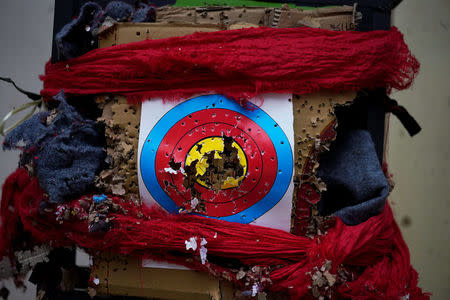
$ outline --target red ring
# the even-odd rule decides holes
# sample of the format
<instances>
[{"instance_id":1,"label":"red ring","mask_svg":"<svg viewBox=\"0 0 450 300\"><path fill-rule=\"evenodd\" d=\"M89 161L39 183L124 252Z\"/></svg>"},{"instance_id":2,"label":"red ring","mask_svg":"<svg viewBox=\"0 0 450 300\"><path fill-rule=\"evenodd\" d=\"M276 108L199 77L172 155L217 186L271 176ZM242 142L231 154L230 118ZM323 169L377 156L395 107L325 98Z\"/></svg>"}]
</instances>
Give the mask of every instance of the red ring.
<instances>
[{"instance_id":1,"label":"red ring","mask_svg":"<svg viewBox=\"0 0 450 300\"><path fill-rule=\"evenodd\" d=\"M190 192L185 189L182 183L184 177L180 172L174 176L163 170L169 166L169 161L173 157L176 162L182 162L183 169L186 155L193 145L204 138L225 135L233 137L247 156L248 168L247 174L239 187L222 190L217 193L196 183L196 189L201 193L205 203L206 215L216 217L226 216L238 213L253 205L267 194L275 181L277 169L277 156L272 141L259 125L247 117L231 110L223 109L208 109L195 112L181 119L168 130L157 150L155 162L155 167L159 184L174 201L179 206L189 207L186 202L190 202Z\"/></svg>"}]
</instances>

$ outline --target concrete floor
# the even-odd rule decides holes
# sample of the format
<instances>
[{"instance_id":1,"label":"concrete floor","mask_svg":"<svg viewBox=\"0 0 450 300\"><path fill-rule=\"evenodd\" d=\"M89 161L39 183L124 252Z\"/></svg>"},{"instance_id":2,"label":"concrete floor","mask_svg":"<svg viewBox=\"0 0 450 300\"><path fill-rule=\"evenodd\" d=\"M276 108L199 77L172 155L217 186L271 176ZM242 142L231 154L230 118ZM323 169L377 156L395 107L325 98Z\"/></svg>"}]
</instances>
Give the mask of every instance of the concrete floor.
<instances>
[{"instance_id":1,"label":"concrete floor","mask_svg":"<svg viewBox=\"0 0 450 300\"><path fill-rule=\"evenodd\" d=\"M389 139L388 162L397 184L390 198L405 238L411 250L412 264L420 272L420 286L434 294L433 299L448 299L450 292L450 252L448 248L450 244L449 221L450 203L449 160L450 156L449 141L450 118L446 115L450 112L450 0L405 0L393 13L393 23L402 31L411 50L420 60L422 67L413 87L407 91L393 93L392 97L404 105L423 127L423 131L412 139L395 118L391 119ZM0 76L12 77L22 87L37 92L42 87L38 77L50 55L54 7L53 0L3 0L0 5ZM8 85L0 82L0 112L2 116L12 109L27 101ZM16 168L18 152L3 152L1 154L0 183ZM5 283L12 292L10 299L33 299L35 291L34 286L30 284L25 294L14 289L11 280Z\"/></svg>"}]
</instances>

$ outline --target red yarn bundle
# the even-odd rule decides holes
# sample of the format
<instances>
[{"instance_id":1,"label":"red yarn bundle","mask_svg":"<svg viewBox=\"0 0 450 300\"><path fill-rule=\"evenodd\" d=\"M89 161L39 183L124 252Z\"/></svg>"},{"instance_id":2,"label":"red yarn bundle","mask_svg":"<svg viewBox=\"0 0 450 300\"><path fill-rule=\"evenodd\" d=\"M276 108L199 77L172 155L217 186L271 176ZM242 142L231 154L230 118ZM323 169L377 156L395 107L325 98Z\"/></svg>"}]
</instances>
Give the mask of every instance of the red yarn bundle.
<instances>
[{"instance_id":1,"label":"red yarn bundle","mask_svg":"<svg viewBox=\"0 0 450 300\"><path fill-rule=\"evenodd\" d=\"M121 94L128 97L128 101L136 101L152 97L161 97L165 99L178 99L195 95L213 93L223 94L236 99L249 98L264 93L286 93L305 94L321 90L344 91L378 87L401 90L410 86L419 68L419 64L404 42L402 34L395 28L385 31L356 32L348 31L332 31L302 27L282 29L253 28L205 33L197 33L187 36L156 40L150 40L93 50L80 57L67 61L46 65L45 75L41 76L45 86L40 95L48 99L54 96L62 89L69 95Z\"/></svg>"},{"instance_id":2,"label":"red yarn bundle","mask_svg":"<svg viewBox=\"0 0 450 300\"><path fill-rule=\"evenodd\" d=\"M14 206L21 201L19 198L25 188L29 186L31 180L30 178L24 169L18 169L6 179L3 185L2 196L0 207L0 218L1 222L0 233L0 257L12 255L11 250L13 247L12 242L12 238L20 235L21 228L19 226L20 222L19 210Z\"/></svg>"},{"instance_id":3,"label":"red yarn bundle","mask_svg":"<svg viewBox=\"0 0 450 300\"><path fill-rule=\"evenodd\" d=\"M191 215L168 215L158 209L142 207L117 198L111 199L123 207L128 213L110 213L114 227L102 234L89 233L88 220L73 218L62 223L56 221L54 209L41 209L46 197L35 178L30 178L25 170L19 169L5 181L2 192L0 239L0 255L10 254L13 239L22 227L38 241L56 246L78 245L92 250L109 251L178 263L222 277L244 287L244 280L237 276L236 265L247 271L256 266L265 271L247 279L269 290L286 292L295 300L314 293L335 298L368 299L390 299L404 297L412 299L429 299L417 285L417 272L410 266L409 253L388 204L381 214L357 226L347 226L338 219L326 235L311 239L274 229L245 224L233 223ZM385 31L357 32L339 32L303 27L284 29L255 28L207 33L198 33L188 36L157 40L151 40L95 50L75 59L46 66L42 96L49 99L63 89L67 95L122 94L133 102L147 98L180 99L198 94L217 93L238 99L247 99L263 93L287 93L304 94L322 90L342 91L376 87L402 89L410 87L420 65L404 43L402 34L395 28ZM314 283L318 275L329 276L327 289ZM202 263L200 258L201 242L204 238L208 261ZM185 245L192 240L197 246L194 251ZM76 200L66 205L74 205Z\"/></svg>"},{"instance_id":4,"label":"red yarn bundle","mask_svg":"<svg viewBox=\"0 0 450 300\"><path fill-rule=\"evenodd\" d=\"M413 299L429 299L428 295L423 293L417 286L417 272L410 266L409 253L393 217L390 207L386 205L384 212L357 226L347 226L340 221L324 236L318 236L313 239L293 235L284 231L245 224L232 223L209 218L187 215L168 215L158 210L136 206L130 202L114 198L121 206L127 210L127 214L110 214L115 218L112 229L104 234L89 234L87 221L76 219L60 224L56 223L54 213L39 213L39 204L44 196L35 178L31 181L26 171L19 169L8 178L3 187L2 203L14 198L9 204L10 209L2 209L0 218L10 221L12 216L18 216L25 229L41 242L63 246L75 244L94 250L108 251L174 262L196 269L210 272L239 284L244 284L236 276L236 272L226 264L215 263L216 259L238 261L241 266L250 268L256 266L267 269L271 284L267 284L264 288L274 291L283 291L289 293L292 299L298 299L307 295L313 283L312 274L323 266L326 261L331 261L330 275L337 275L337 284L330 287L334 298L369 299L392 299L404 296ZM185 241L195 238L200 246L200 240L205 239L208 257L212 257L211 262L201 263L199 259L199 250L187 249ZM15 222L3 222L1 232L8 232ZM3 250L9 246L8 238L3 235L0 246ZM341 271L351 275L343 281Z\"/></svg>"}]
</instances>

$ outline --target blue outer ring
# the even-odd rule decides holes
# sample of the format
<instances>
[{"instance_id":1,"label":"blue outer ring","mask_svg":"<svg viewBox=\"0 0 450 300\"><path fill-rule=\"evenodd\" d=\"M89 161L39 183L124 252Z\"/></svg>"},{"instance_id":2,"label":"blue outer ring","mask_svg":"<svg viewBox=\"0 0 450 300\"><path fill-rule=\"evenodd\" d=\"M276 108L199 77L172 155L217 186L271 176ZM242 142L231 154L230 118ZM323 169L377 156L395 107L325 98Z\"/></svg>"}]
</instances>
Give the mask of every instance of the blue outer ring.
<instances>
[{"instance_id":1,"label":"blue outer ring","mask_svg":"<svg viewBox=\"0 0 450 300\"><path fill-rule=\"evenodd\" d=\"M140 168L143 181L147 189L155 200L166 210L171 213L178 213L179 208L175 203L165 192L159 184L156 176L155 163L156 152L165 135L174 124L187 115L191 114L198 111L210 108L219 108L231 110L239 113L249 118L259 125L267 134L274 144L276 152L278 165L277 174L275 181L270 190L265 197L250 207L236 214L222 217L211 217L231 222L246 223L250 223L264 214L272 208L281 200L289 186L291 180L293 169L293 157L291 147L287 137L283 131L271 117L261 109L250 102L247 108L243 108L235 101L227 98L221 95L206 95L187 100L179 104L166 113L156 124L149 134L143 146L140 159Z\"/></svg>"}]
</instances>

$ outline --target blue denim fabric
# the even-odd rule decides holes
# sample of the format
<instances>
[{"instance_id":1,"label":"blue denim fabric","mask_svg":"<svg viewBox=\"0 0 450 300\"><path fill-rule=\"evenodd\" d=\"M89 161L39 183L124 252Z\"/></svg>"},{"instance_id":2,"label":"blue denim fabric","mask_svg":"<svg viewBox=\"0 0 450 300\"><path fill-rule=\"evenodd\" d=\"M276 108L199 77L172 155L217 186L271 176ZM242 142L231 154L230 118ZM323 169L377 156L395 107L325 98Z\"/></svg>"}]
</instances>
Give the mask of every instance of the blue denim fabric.
<instances>
[{"instance_id":1,"label":"blue denim fabric","mask_svg":"<svg viewBox=\"0 0 450 300\"><path fill-rule=\"evenodd\" d=\"M136 11L134 13L131 18L131 21L136 23L145 22L154 22L156 19L156 11L154 7L149 5L144 4L140 4Z\"/></svg>"},{"instance_id":2,"label":"blue denim fabric","mask_svg":"<svg viewBox=\"0 0 450 300\"><path fill-rule=\"evenodd\" d=\"M151 4L140 3L137 7L126 2L122 1L112 1L107 3L104 9L97 3L92 1L86 3L82 6L78 17L67 24L56 34L55 39L59 56L59 60L66 60L80 56L91 50L96 46L92 32L102 24L106 17L110 17L115 20L121 22L131 21L132 22L154 22L156 18L156 14L155 5Z\"/></svg>"},{"instance_id":3,"label":"blue denim fabric","mask_svg":"<svg viewBox=\"0 0 450 300\"><path fill-rule=\"evenodd\" d=\"M59 60L64 60L77 57L95 48L95 45L91 31L95 25L102 11L102 7L93 2L87 2L82 6L78 17L67 24L56 34L55 39L56 45L58 50Z\"/></svg>"},{"instance_id":4,"label":"blue denim fabric","mask_svg":"<svg viewBox=\"0 0 450 300\"><path fill-rule=\"evenodd\" d=\"M57 114L51 123L47 126L47 119L51 112L43 112L34 115L12 131L6 136L3 147L4 149L19 148L24 150L20 164L34 163L35 174L43 190L48 193L50 203L60 203L64 201L83 194L89 189L94 181L96 173L100 169L105 155L103 150L104 136L95 121L85 119L71 106L66 101L62 91L54 98L60 102L56 110Z\"/></svg>"},{"instance_id":5,"label":"blue denim fabric","mask_svg":"<svg viewBox=\"0 0 450 300\"><path fill-rule=\"evenodd\" d=\"M127 21L134 11L134 6L133 6L127 3L120 1L110 1L104 9L102 19L103 19L108 16L119 22L122 22Z\"/></svg>"},{"instance_id":6,"label":"blue denim fabric","mask_svg":"<svg viewBox=\"0 0 450 300\"><path fill-rule=\"evenodd\" d=\"M323 193L319 206L319 210L321 214L326 215L333 214L341 218L344 223L348 225L356 225L365 221L369 218L382 212L389 189L388 184L381 167L375 150L375 146L368 131L357 129L351 129L341 133L333 144L329 152L323 154L320 158L317 174L327 185L327 191Z\"/></svg>"}]
</instances>

